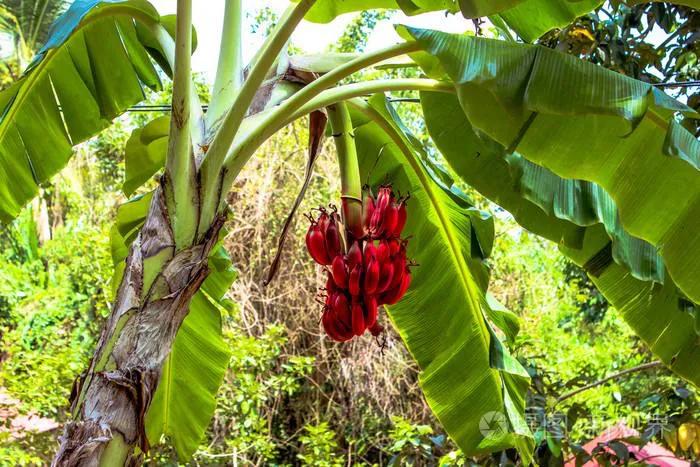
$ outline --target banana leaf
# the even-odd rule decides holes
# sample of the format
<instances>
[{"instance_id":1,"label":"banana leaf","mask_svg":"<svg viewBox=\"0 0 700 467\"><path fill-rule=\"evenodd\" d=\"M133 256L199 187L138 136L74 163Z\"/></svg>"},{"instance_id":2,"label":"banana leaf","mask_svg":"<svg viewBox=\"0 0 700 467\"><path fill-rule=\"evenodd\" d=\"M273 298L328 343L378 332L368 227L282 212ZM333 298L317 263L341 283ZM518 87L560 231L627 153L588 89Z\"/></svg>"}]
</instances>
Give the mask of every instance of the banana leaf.
<instances>
[{"instance_id":1,"label":"banana leaf","mask_svg":"<svg viewBox=\"0 0 700 467\"><path fill-rule=\"evenodd\" d=\"M421 93L421 102L428 131L443 155L464 181L511 213L519 223L532 232L570 248L581 248L586 229L597 224L603 224L612 244L611 252L614 260L628 269L635 278L665 283L665 269L661 257L652 245L627 233L620 223L615 204L605 191L595 184L581 180L565 179L515 153L508 153L504 147L486 136L478 136L463 112L456 96L442 93Z\"/></svg>"},{"instance_id":2,"label":"banana leaf","mask_svg":"<svg viewBox=\"0 0 700 467\"><path fill-rule=\"evenodd\" d=\"M375 187L389 180L401 193L411 193L405 234L409 237L408 254L419 265L412 269L413 281L404 299L388 309L392 322L421 369L420 384L428 403L448 433L466 454L490 452L516 446L525 459L529 459L534 444L524 418L525 393L529 384L528 375L498 339L494 324L502 325L511 337L517 328L509 315L485 297L489 274L482 260L482 253L490 249L486 244L474 249L474 243L483 242L488 232L493 236L492 220L471 207L466 199L433 181L395 114L383 95L376 95L368 102L354 101L352 113L355 137L363 180Z\"/></svg>"},{"instance_id":3,"label":"banana leaf","mask_svg":"<svg viewBox=\"0 0 700 467\"><path fill-rule=\"evenodd\" d=\"M465 18L474 18L497 15L526 42L532 42L552 29L564 27L577 18L594 10L602 4L603 0L342 0L318 0L305 18L311 21L325 23L329 22L341 14L369 9L399 9L409 16L432 11L445 11L453 13L461 11ZM680 0L673 3L700 9L700 0ZM633 6L645 2L642 0L619 1Z\"/></svg>"},{"instance_id":4,"label":"banana leaf","mask_svg":"<svg viewBox=\"0 0 700 467\"><path fill-rule=\"evenodd\" d=\"M697 233L700 223L700 173L697 163L700 151L700 143L674 120L677 114L693 117L698 114L650 85L540 46L517 44L426 30L403 29L402 33L418 40L426 50L414 56L429 74L446 76L454 82L462 110L474 127L505 147L508 153L515 153L562 178L593 182L605 191L615 205L621 226L631 236L648 242L657 250L671 279L687 297L696 303L700 302L700 237Z\"/></svg>"},{"instance_id":5,"label":"banana leaf","mask_svg":"<svg viewBox=\"0 0 700 467\"><path fill-rule=\"evenodd\" d=\"M672 3L678 5L686 6L693 9L700 10L700 0L677 0L668 3ZM612 0L612 4L620 3L624 3L630 6L653 2L661 2L664 0L628 0L622 1L616 0Z\"/></svg>"},{"instance_id":6,"label":"banana leaf","mask_svg":"<svg viewBox=\"0 0 700 467\"><path fill-rule=\"evenodd\" d=\"M130 196L156 173L164 167L168 144L168 137L170 125L170 116L162 116L151 121L141 128L135 129L127 141L125 149L125 178L122 189L126 196Z\"/></svg>"},{"instance_id":7,"label":"banana leaf","mask_svg":"<svg viewBox=\"0 0 700 467\"><path fill-rule=\"evenodd\" d=\"M461 9L466 17L492 16L496 14L526 42L531 42L550 30L559 27L566 26L578 17L594 10L604 2L600 0L460 0Z\"/></svg>"},{"instance_id":8,"label":"banana leaf","mask_svg":"<svg viewBox=\"0 0 700 467\"><path fill-rule=\"evenodd\" d=\"M634 331L671 370L700 388L700 329L696 324L700 318L700 306L687 299L672 281L667 281L663 286L651 282L641 281L635 278L624 268L614 262L600 261L600 255L589 258L590 252L598 249L605 241L606 235L601 228L587 231L583 248L576 250L562 248L563 252L579 265L594 269L595 273L589 272L589 276L600 291L617 310Z\"/></svg>"},{"instance_id":9,"label":"banana leaf","mask_svg":"<svg viewBox=\"0 0 700 467\"><path fill-rule=\"evenodd\" d=\"M640 276L634 267L624 260L635 253L635 245L642 241L630 237L623 229L612 235L605 223L594 223L586 226L578 225L575 216L568 215L566 205L570 200L558 198L561 192L555 189L540 190L533 202L531 190L522 179L529 170L538 172L544 169L518 156L515 167L511 166L514 155L507 155L502 146L486 137L477 135L464 113L456 97L447 94L423 93L421 99L427 128L433 141L458 176L482 194L512 214L517 222L531 232L558 243L562 252L585 269L602 294L616 307L628 324L644 341L653 353L659 357L674 371L695 384L700 385L700 366L698 338L693 327L693 314L697 315L697 306L686 299L668 276L663 284ZM558 178L558 185L565 186L578 181ZM628 251L621 258L615 255L616 250ZM582 205L580 209L594 209L589 205ZM549 203L540 203L546 194ZM549 172L551 180L557 176ZM551 183L542 188L552 188Z\"/></svg>"},{"instance_id":10,"label":"banana leaf","mask_svg":"<svg viewBox=\"0 0 700 467\"><path fill-rule=\"evenodd\" d=\"M72 147L98 133L127 108L144 98L143 86L159 89L162 84L136 29L136 23L159 27L159 13L145 0L84 0L74 2L52 27L49 38L18 82L0 93L0 222L6 222L17 216L22 207L37 193L38 187L65 166L72 154Z\"/></svg>"}]
</instances>

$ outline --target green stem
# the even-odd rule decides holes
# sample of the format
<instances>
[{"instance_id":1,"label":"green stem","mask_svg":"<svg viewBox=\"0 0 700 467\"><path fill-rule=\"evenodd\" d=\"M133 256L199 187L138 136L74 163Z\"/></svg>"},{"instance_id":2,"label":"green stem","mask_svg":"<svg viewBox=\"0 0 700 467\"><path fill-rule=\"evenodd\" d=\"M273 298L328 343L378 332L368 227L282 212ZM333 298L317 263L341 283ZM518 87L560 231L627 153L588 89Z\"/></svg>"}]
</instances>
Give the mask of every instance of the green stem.
<instances>
[{"instance_id":1,"label":"green stem","mask_svg":"<svg viewBox=\"0 0 700 467\"><path fill-rule=\"evenodd\" d=\"M37 49L37 38L39 34L47 8L49 4L48 0L44 2L41 13L37 16L33 17L32 22L31 35L29 44L32 49Z\"/></svg>"},{"instance_id":2,"label":"green stem","mask_svg":"<svg viewBox=\"0 0 700 467\"><path fill-rule=\"evenodd\" d=\"M202 107L194 86L190 86L190 116L191 122L190 129L190 133L193 144L198 149L204 145L205 126L203 116ZM175 51L176 47L175 42L165 28L158 23L147 25L150 30L158 42L171 69L175 70Z\"/></svg>"},{"instance_id":3,"label":"green stem","mask_svg":"<svg viewBox=\"0 0 700 467\"><path fill-rule=\"evenodd\" d=\"M348 62L334 69L308 85L292 96L269 114L259 123L258 127L264 127L275 124L280 118L291 114L320 93L356 72L390 58L406 54L420 49L418 42L405 42L368 54L363 55ZM224 162L225 167L233 156L231 151Z\"/></svg>"},{"instance_id":4,"label":"green stem","mask_svg":"<svg viewBox=\"0 0 700 467\"><path fill-rule=\"evenodd\" d=\"M115 433L110 441L105 448L100 460L100 467L121 467L126 465L129 456L132 451L132 447L127 444L119 433Z\"/></svg>"},{"instance_id":5,"label":"green stem","mask_svg":"<svg viewBox=\"0 0 700 467\"><path fill-rule=\"evenodd\" d=\"M579 388L559 396L555 401L555 405L563 401L571 398L583 392L604 384L609 381L616 379L629 374L654 368L663 367L664 363L661 361L653 361L623 370L608 376L602 379Z\"/></svg>"},{"instance_id":6,"label":"green stem","mask_svg":"<svg viewBox=\"0 0 700 467\"><path fill-rule=\"evenodd\" d=\"M259 147L270 137L282 128L297 119L315 110L321 109L342 101L358 97L382 92L401 91L420 91L455 92L454 87L451 83L429 79L392 79L390 80L376 80L349 84L326 90L296 109L284 114L275 113L275 117L258 125L239 142L235 142L231 155L225 167L228 173L237 173L254 151Z\"/></svg>"},{"instance_id":7,"label":"green stem","mask_svg":"<svg viewBox=\"0 0 700 467\"><path fill-rule=\"evenodd\" d=\"M362 189L358 158L354 138L353 124L346 104L341 102L327 108L328 117L336 147L340 172L341 186L342 209L344 222L348 229L356 238L360 238L364 235L362 217Z\"/></svg>"},{"instance_id":8,"label":"green stem","mask_svg":"<svg viewBox=\"0 0 700 467\"><path fill-rule=\"evenodd\" d=\"M228 159L224 170L225 174L222 189L229 187L244 165L260 146L270 137L285 126L315 110L325 108L337 103L358 97L378 93L396 91L429 91L454 93L455 89L452 83L428 79L396 79L392 80L379 80L349 84L326 90L322 92L315 98L298 108L294 113L276 116L275 120L262 125L256 124L256 128L243 137L240 141L235 142L232 151L232 157Z\"/></svg>"},{"instance_id":9,"label":"green stem","mask_svg":"<svg viewBox=\"0 0 700 467\"><path fill-rule=\"evenodd\" d=\"M227 109L232 105L242 85L243 80L242 33L242 0L226 0L217 71L213 90L212 101L206 116L207 126L210 127L222 117Z\"/></svg>"},{"instance_id":10,"label":"green stem","mask_svg":"<svg viewBox=\"0 0 700 467\"><path fill-rule=\"evenodd\" d=\"M182 249L192 245L196 232L196 198L195 167L190 135L190 116L192 83L191 78L191 62L192 0L178 0L177 12L174 77L173 82L172 115L170 129L168 151L165 168L165 193L171 225L173 229L177 248Z\"/></svg>"},{"instance_id":11,"label":"green stem","mask_svg":"<svg viewBox=\"0 0 700 467\"><path fill-rule=\"evenodd\" d=\"M202 186L203 191L202 202L202 211L200 221L203 231L207 230L218 210L223 191L221 171L226 154L238 131L248 109L260 85L281 51L286 45L289 38L310 8L314 5L316 0L300 0L297 4L289 8L259 54L258 60L254 64L233 105L224 118L222 124L213 139L201 168Z\"/></svg>"}]
</instances>

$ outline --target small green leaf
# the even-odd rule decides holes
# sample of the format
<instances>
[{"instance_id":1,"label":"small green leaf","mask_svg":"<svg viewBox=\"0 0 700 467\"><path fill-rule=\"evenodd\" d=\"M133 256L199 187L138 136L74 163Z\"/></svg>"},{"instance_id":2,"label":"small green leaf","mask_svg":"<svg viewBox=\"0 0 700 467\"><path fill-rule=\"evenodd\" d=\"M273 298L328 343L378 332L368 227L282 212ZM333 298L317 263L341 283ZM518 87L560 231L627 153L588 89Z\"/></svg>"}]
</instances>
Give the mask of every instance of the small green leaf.
<instances>
[{"instance_id":1,"label":"small green leaf","mask_svg":"<svg viewBox=\"0 0 700 467\"><path fill-rule=\"evenodd\" d=\"M170 116L163 116L153 120L142 128L135 129L126 144L125 153L125 180L122 189L126 196L130 196L140 187L154 175L164 167L167 150L170 121Z\"/></svg>"}]
</instances>

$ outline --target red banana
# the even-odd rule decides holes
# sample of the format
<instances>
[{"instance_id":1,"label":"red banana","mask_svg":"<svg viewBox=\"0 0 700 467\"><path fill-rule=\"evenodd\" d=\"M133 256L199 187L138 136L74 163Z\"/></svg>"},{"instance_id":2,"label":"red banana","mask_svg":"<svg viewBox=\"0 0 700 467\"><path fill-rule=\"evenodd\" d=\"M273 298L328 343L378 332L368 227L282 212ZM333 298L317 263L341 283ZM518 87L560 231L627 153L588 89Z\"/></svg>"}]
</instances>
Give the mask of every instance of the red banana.
<instances>
[{"instance_id":1,"label":"red banana","mask_svg":"<svg viewBox=\"0 0 700 467\"><path fill-rule=\"evenodd\" d=\"M317 223L314 225L310 226L306 236L306 243L309 253L316 262L322 265L326 265L330 264L330 260L327 254L324 237Z\"/></svg>"},{"instance_id":2,"label":"red banana","mask_svg":"<svg viewBox=\"0 0 700 467\"><path fill-rule=\"evenodd\" d=\"M398 223L399 209L396 204L391 203L385 211L383 221L383 226L382 230L388 235L393 235L397 224Z\"/></svg>"},{"instance_id":3,"label":"red banana","mask_svg":"<svg viewBox=\"0 0 700 467\"><path fill-rule=\"evenodd\" d=\"M363 217L362 215L363 222L363 226L365 233L369 233L370 223L373 214L375 209L375 204L374 199L369 191L364 198L363 205Z\"/></svg>"},{"instance_id":4,"label":"red banana","mask_svg":"<svg viewBox=\"0 0 700 467\"><path fill-rule=\"evenodd\" d=\"M381 267L378 284L376 291L382 293L386 291L389 287L392 281L395 272L393 264L390 262L385 262Z\"/></svg>"},{"instance_id":5,"label":"red banana","mask_svg":"<svg viewBox=\"0 0 700 467\"><path fill-rule=\"evenodd\" d=\"M393 305L399 302L404 295L408 288L410 284L411 278L411 274L404 274L401 283L399 287L390 291L385 294L380 298L385 304L389 305Z\"/></svg>"},{"instance_id":6,"label":"red banana","mask_svg":"<svg viewBox=\"0 0 700 467\"><path fill-rule=\"evenodd\" d=\"M352 303L352 331L355 336L361 336L366 329L362 305L358 303Z\"/></svg>"},{"instance_id":7,"label":"red banana","mask_svg":"<svg viewBox=\"0 0 700 467\"><path fill-rule=\"evenodd\" d=\"M378 323L378 305L397 303L405 294L410 285L411 277L406 254L407 240L400 237L407 221L406 198L397 198L389 184L379 188L376 198L367 189L364 193L362 216L362 232L348 232L336 208L320 208L316 220L309 216L311 223L306 236L306 246L315 262L325 266L328 273L325 289L325 302L322 324L327 335L335 341L344 342L369 330L372 335L377 336L385 329Z\"/></svg>"},{"instance_id":8,"label":"red banana","mask_svg":"<svg viewBox=\"0 0 700 467\"><path fill-rule=\"evenodd\" d=\"M405 201L402 200L399 205L398 212L398 217L396 225L394 229L394 235L399 238L405 226L407 218L407 214Z\"/></svg>"},{"instance_id":9,"label":"red banana","mask_svg":"<svg viewBox=\"0 0 700 467\"><path fill-rule=\"evenodd\" d=\"M364 300L366 313L365 320L365 324L369 329L376 323L378 314L378 308L377 301L375 296L366 296Z\"/></svg>"},{"instance_id":10,"label":"red banana","mask_svg":"<svg viewBox=\"0 0 700 467\"><path fill-rule=\"evenodd\" d=\"M347 257L349 266L353 267L356 265L361 265L363 258L362 251L360 247L359 242L355 241L349 249Z\"/></svg>"},{"instance_id":11,"label":"red banana","mask_svg":"<svg viewBox=\"0 0 700 467\"><path fill-rule=\"evenodd\" d=\"M364 286L364 292L368 294L372 294L376 291L379 281L380 271L380 267L379 263L375 258L371 258L365 269Z\"/></svg>"},{"instance_id":12,"label":"red banana","mask_svg":"<svg viewBox=\"0 0 700 467\"><path fill-rule=\"evenodd\" d=\"M345 263L345 258L341 255L337 255L333 260L331 266L331 272L334 282L337 287L342 289L346 289L348 285L348 272Z\"/></svg>"},{"instance_id":13,"label":"red banana","mask_svg":"<svg viewBox=\"0 0 700 467\"><path fill-rule=\"evenodd\" d=\"M325 232L325 244L329 259L330 258L334 258L342 253L342 244L339 232L338 227L334 219L331 218L330 222L329 222Z\"/></svg>"},{"instance_id":14,"label":"red banana","mask_svg":"<svg viewBox=\"0 0 700 467\"><path fill-rule=\"evenodd\" d=\"M361 278L362 268L361 263L355 265L351 270L348 282L348 289L351 296L355 297L360 295L361 289Z\"/></svg>"}]
</instances>

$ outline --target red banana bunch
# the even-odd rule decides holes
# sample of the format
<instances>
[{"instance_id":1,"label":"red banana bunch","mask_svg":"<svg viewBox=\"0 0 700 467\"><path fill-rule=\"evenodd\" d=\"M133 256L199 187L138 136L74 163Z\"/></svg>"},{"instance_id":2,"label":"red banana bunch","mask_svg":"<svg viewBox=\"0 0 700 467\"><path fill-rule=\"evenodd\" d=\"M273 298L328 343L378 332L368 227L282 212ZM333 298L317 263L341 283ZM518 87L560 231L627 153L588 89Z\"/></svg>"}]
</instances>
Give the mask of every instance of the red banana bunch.
<instances>
[{"instance_id":1,"label":"red banana bunch","mask_svg":"<svg viewBox=\"0 0 700 467\"><path fill-rule=\"evenodd\" d=\"M397 198L390 185L380 187L376 198L368 191L363 200L362 236L358 237L346 229L334 206L330 211L320 207L318 218L309 217L311 224L306 236L307 249L315 261L326 268L328 276L325 286L324 307L322 321L325 332L334 340L344 342L367 331L376 336L384 329L377 321L378 306L395 304L402 298L410 285L411 277L406 251L407 240L400 237L406 222L406 198Z\"/></svg>"}]
</instances>

